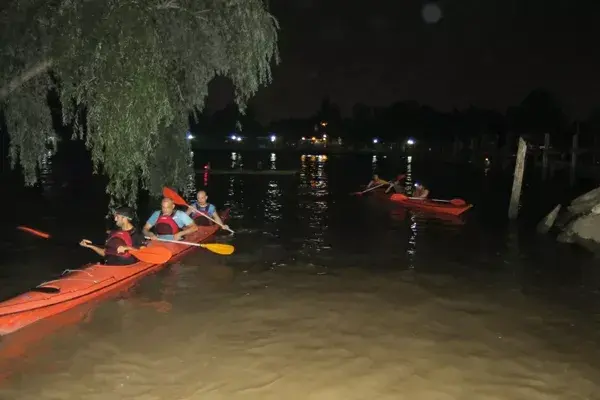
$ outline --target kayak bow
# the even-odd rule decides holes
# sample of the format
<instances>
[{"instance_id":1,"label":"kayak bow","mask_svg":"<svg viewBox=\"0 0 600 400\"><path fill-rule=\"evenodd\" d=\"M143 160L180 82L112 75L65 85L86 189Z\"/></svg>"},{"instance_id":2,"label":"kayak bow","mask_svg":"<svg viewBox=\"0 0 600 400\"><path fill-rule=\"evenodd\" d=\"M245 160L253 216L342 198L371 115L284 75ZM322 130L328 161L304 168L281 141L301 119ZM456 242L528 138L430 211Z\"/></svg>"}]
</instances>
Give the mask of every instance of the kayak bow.
<instances>
[{"instance_id":1,"label":"kayak bow","mask_svg":"<svg viewBox=\"0 0 600 400\"><path fill-rule=\"evenodd\" d=\"M0 335L9 334L38 321L61 313L78 306L114 292L127 289L143 277L164 267L170 263L176 261L199 247L172 243L153 243L149 244L147 248L164 247L170 250L172 257L168 263L153 264L140 261L134 264L126 266L112 266L100 264L89 264L79 269L67 269L60 278L42 283L28 292L7 300L0 303ZM187 236L186 241L198 244L210 238L221 228L217 225L199 226L197 231ZM224 221L229 217L229 209L220 214Z\"/></svg>"}]
</instances>

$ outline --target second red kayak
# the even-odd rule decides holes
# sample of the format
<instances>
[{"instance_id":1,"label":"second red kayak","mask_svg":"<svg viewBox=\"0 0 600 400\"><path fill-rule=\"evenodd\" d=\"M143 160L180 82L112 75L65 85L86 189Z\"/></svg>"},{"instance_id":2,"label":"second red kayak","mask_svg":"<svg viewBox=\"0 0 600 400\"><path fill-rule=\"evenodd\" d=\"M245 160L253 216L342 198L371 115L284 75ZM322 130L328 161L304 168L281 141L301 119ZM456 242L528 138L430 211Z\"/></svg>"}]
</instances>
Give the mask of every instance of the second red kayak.
<instances>
[{"instance_id":1,"label":"second red kayak","mask_svg":"<svg viewBox=\"0 0 600 400\"><path fill-rule=\"evenodd\" d=\"M109 293L129 287L136 281L143 277L164 267L169 263L175 262L199 247L174 243L150 242L148 247L157 246L167 247L174 256L165 264L152 264L141 262L126 266L112 266L100 264L89 264L78 269L66 270L63 275L58 279L42 283L30 291L0 303L0 335L9 334L42 319L64 312L81 304L89 302ZM215 234L221 228L215 224L211 226L199 226L197 231L187 236L185 240L189 242L198 243L205 241ZM229 209L220 214L223 221L229 217Z\"/></svg>"},{"instance_id":2,"label":"second red kayak","mask_svg":"<svg viewBox=\"0 0 600 400\"><path fill-rule=\"evenodd\" d=\"M393 194L390 198L390 200L401 204L409 208L413 208L437 213L448 214L457 216L462 214L466 211L473 207L473 205L466 203L463 199L445 200L417 199L408 197L402 194Z\"/></svg>"}]
</instances>

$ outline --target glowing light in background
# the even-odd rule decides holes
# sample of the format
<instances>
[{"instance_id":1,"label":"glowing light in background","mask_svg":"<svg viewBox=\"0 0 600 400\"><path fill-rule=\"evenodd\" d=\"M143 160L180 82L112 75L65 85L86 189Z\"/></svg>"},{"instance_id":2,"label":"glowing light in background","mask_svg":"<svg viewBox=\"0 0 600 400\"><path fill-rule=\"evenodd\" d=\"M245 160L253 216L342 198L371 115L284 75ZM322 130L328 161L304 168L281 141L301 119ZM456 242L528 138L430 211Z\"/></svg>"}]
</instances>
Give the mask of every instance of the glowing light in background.
<instances>
[{"instance_id":1,"label":"glowing light in background","mask_svg":"<svg viewBox=\"0 0 600 400\"><path fill-rule=\"evenodd\" d=\"M373 144L377 144L379 141L379 139L378 138L374 138L373 140Z\"/></svg>"},{"instance_id":2,"label":"glowing light in background","mask_svg":"<svg viewBox=\"0 0 600 400\"><path fill-rule=\"evenodd\" d=\"M441 8L435 3L428 3L423 6L421 11L422 17L424 21L428 24L434 24L438 22L442 19L443 15Z\"/></svg>"}]
</instances>

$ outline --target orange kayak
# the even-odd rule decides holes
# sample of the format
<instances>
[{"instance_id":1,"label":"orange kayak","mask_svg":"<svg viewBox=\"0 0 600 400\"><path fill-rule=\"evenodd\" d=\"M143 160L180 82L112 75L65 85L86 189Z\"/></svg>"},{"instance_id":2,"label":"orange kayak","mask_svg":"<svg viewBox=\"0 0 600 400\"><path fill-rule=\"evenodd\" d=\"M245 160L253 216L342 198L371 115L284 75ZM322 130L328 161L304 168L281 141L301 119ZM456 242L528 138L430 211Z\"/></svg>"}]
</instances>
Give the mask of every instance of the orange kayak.
<instances>
[{"instance_id":1,"label":"orange kayak","mask_svg":"<svg viewBox=\"0 0 600 400\"><path fill-rule=\"evenodd\" d=\"M454 201L419 199L411 198L401 194L393 194L390 198L390 200L401 204L406 207L442 214L448 214L458 216L473 207L473 204L468 204L463 201L457 201L458 205L454 203Z\"/></svg>"},{"instance_id":2,"label":"orange kayak","mask_svg":"<svg viewBox=\"0 0 600 400\"><path fill-rule=\"evenodd\" d=\"M141 262L126 266L111 266L100 264L89 264L79 269L66 270L60 278L40 284L30 291L0 303L0 335L10 334L35 322L66 311L82 304L86 303L115 291L128 289L139 279L164 267L168 264L177 261L187 254L199 248L198 247L173 243L157 242L150 242L148 246L163 246L172 251L173 255L167 264L152 264ZM216 225L210 226L200 226L196 232L187 236L185 240L189 242L199 243L208 239L216 233L220 227ZM229 209L220 214L224 222L229 216Z\"/></svg>"}]
</instances>

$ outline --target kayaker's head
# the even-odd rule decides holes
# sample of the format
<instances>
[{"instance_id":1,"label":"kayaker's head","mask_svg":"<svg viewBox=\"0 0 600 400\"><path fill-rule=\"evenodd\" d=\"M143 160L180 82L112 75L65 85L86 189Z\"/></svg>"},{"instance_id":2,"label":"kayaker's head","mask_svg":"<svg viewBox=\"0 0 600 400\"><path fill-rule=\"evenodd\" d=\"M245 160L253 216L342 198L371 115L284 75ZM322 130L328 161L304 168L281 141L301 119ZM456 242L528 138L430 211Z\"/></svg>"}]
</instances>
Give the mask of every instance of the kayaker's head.
<instances>
[{"instance_id":1,"label":"kayaker's head","mask_svg":"<svg viewBox=\"0 0 600 400\"><path fill-rule=\"evenodd\" d=\"M175 208L175 205L172 199L168 198L163 198L162 202L161 203L161 210L162 214L167 216L172 214Z\"/></svg>"},{"instance_id":2,"label":"kayaker's head","mask_svg":"<svg viewBox=\"0 0 600 400\"><path fill-rule=\"evenodd\" d=\"M131 208L127 207L121 207L116 209L114 213L114 217L115 223L119 228L129 228L131 225L131 221L133 221L135 214Z\"/></svg>"},{"instance_id":3,"label":"kayaker's head","mask_svg":"<svg viewBox=\"0 0 600 400\"><path fill-rule=\"evenodd\" d=\"M205 206L207 202L208 197L206 192L202 190L197 193L197 200L199 205L201 206Z\"/></svg>"}]
</instances>

